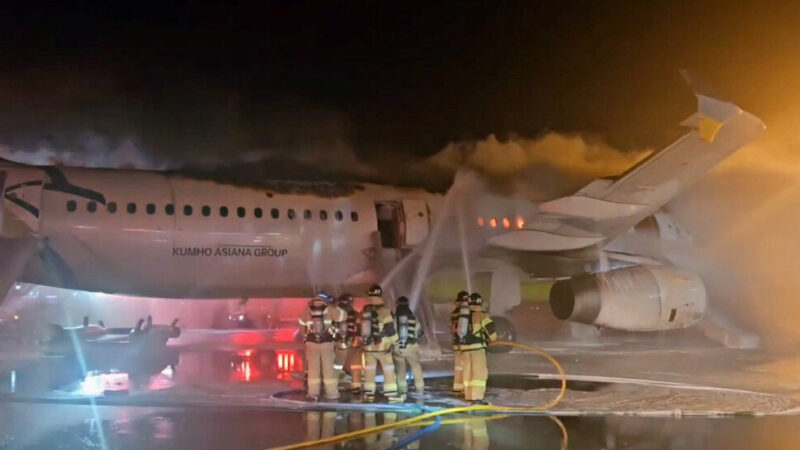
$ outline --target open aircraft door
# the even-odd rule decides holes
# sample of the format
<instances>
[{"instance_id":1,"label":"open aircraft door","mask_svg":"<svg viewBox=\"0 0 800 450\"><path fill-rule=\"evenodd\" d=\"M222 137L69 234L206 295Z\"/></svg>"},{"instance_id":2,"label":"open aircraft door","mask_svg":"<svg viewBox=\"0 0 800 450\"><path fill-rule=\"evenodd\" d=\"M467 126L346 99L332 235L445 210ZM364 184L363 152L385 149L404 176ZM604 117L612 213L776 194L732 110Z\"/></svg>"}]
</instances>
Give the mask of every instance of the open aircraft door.
<instances>
[{"instance_id":1,"label":"open aircraft door","mask_svg":"<svg viewBox=\"0 0 800 450\"><path fill-rule=\"evenodd\" d=\"M380 234L382 247L398 249L413 247L422 243L428 235L429 229L429 215L426 203L421 200L403 200L397 201L376 202L376 213L378 220L378 229Z\"/></svg>"}]
</instances>

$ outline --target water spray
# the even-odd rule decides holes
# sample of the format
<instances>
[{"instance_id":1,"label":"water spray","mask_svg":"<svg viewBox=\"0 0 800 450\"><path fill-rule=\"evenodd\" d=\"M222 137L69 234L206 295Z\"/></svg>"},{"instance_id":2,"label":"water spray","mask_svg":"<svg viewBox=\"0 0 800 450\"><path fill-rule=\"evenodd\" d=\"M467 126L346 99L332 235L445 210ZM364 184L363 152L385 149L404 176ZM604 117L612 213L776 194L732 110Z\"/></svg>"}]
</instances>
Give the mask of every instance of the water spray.
<instances>
[{"instance_id":1,"label":"water spray","mask_svg":"<svg viewBox=\"0 0 800 450\"><path fill-rule=\"evenodd\" d=\"M464 215L463 208L459 208L457 214L457 218L461 251L462 261L466 285L467 287L467 292L473 293L471 281L471 272L469 262L464 221ZM462 203L463 205L463 199L460 199Z\"/></svg>"}]
</instances>

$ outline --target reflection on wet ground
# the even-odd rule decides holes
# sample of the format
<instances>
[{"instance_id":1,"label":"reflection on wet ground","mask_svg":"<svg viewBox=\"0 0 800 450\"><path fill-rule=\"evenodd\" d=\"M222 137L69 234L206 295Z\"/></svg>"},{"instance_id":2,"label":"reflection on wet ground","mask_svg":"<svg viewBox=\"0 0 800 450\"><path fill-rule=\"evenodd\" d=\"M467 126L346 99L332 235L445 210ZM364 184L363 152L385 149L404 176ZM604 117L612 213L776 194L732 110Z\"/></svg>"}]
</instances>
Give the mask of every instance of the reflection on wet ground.
<instances>
[{"instance_id":1,"label":"reflection on wet ground","mask_svg":"<svg viewBox=\"0 0 800 450\"><path fill-rule=\"evenodd\" d=\"M242 349L234 351L181 351L167 347L130 358L119 358L112 354L76 356L45 357L20 363L17 367L0 375L0 392L20 396L46 395L54 392L74 394L78 396L110 395L116 393L135 394L141 392L162 390L180 386L221 385L232 383L245 383L284 382L296 384L302 380L303 368L303 353L295 349L271 350Z\"/></svg>"},{"instance_id":2,"label":"reflection on wet ground","mask_svg":"<svg viewBox=\"0 0 800 450\"><path fill-rule=\"evenodd\" d=\"M208 349L206 338L196 337L191 345L144 348L132 353L113 346L88 348L81 353L3 361L9 369L0 373L0 448L120 448L124 449L169 448L263 448L300 442L399 421L418 408L411 399L407 408L390 411L374 409L345 394L346 405L320 406L320 410L303 411L303 354L298 345L288 340L266 340L252 332L225 334L225 344ZM792 404L777 403L777 397L754 397L743 391L704 391L679 389L667 382L640 385L609 380L575 378L568 383L568 394L558 411L569 436L570 448L678 448L685 449L791 447L800 435L800 417L788 417L708 419L668 417L674 405L692 404L746 412L753 405L771 411L790 408ZM746 367L761 367L763 360L758 354L737 353L737 367L726 352L712 347L638 351L615 346L603 348L557 350L570 375L597 373L676 381L703 380L727 373L753 375ZM475 414L448 416L441 428L410 444L408 448L560 448L563 438L559 426L545 416L483 416ZM540 404L552 398L560 382L542 375L553 371L538 359L522 354L492 355L488 398L498 404ZM460 402L450 395L449 360L426 362L427 406L452 406ZM317 448L389 448L420 430L420 426L390 430L356 440ZM667 413L666 417L573 416L578 411L609 414L615 402L629 409L640 403ZM731 377L719 379L717 384L732 383ZM675 409L676 416L688 412Z\"/></svg>"},{"instance_id":3,"label":"reflection on wet ground","mask_svg":"<svg viewBox=\"0 0 800 450\"><path fill-rule=\"evenodd\" d=\"M91 406L23 404L6 403L0 406L0 446L11 449L92 449L101 448L126 449L261 449L327 437L401 420L405 417L397 413L328 411L294 412L247 410L215 411L209 408L181 409L150 408L100 407L94 412ZM561 419L568 433L569 449L706 449L793 448L800 437L800 420L794 417L774 417L762 419L685 419L598 417L567 417ZM556 423L544 416L513 416L501 418L471 415L460 416L406 447L413 449L503 449L526 448L559 449L562 444L562 434ZM315 447L325 449L387 449L418 431L420 427L389 430L346 442Z\"/></svg>"}]
</instances>

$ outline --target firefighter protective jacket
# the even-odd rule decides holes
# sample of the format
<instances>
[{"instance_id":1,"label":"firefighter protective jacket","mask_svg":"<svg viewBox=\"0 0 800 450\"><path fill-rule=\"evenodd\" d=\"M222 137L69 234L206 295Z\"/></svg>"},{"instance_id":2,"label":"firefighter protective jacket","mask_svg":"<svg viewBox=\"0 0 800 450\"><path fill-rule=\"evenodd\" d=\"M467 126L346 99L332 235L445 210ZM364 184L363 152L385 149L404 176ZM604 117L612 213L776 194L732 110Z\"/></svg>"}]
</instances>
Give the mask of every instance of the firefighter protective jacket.
<instances>
[{"instance_id":1,"label":"firefighter protective jacket","mask_svg":"<svg viewBox=\"0 0 800 450\"><path fill-rule=\"evenodd\" d=\"M467 335L463 343L458 347L462 351L466 351L487 348L490 342L496 341L498 337L496 332L494 323L491 319L488 313L484 310L482 306L474 305L470 305L470 321Z\"/></svg>"},{"instance_id":2,"label":"firefighter protective jacket","mask_svg":"<svg viewBox=\"0 0 800 450\"><path fill-rule=\"evenodd\" d=\"M398 338L396 330L393 316L390 309L385 304L381 297L368 297L368 305L364 307L371 306L374 312L373 316L376 320L376 324L371 328L374 330L371 337L371 342L364 344L363 350L369 352L375 352L373 351L384 352L390 350ZM362 322L359 326L364 326L362 317Z\"/></svg>"},{"instance_id":3,"label":"firefighter protective jacket","mask_svg":"<svg viewBox=\"0 0 800 450\"><path fill-rule=\"evenodd\" d=\"M398 345L403 345L400 341L400 335L402 326L400 316L405 315L408 319L406 326L408 331L408 337L405 346L413 345L418 343L419 339L422 335L422 327L418 324L416 316L413 313L410 308L407 307L403 310L398 306L396 321L396 328L398 335Z\"/></svg>"},{"instance_id":4,"label":"firefighter protective jacket","mask_svg":"<svg viewBox=\"0 0 800 450\"><path fill-rule=\"evenodd\" d=\"M313 299L309 307L304 310L299 320L299 324L303 327L304 335L304 342L313 342L318 343L329 342L333 342L336 332L334 324L338 319L338 313L326 305L322 299Z\"/></svg>"},{"instance_id":5,"label":"firefighter protective jacket","mask_svg":"<svg viewBox=\"0 0 800 450\"><path fill-rule=\"evenodd\" d=\"M343 317L345 325L343 328L340 324L339 329L345 328L347 332L343 335L339 334L338 338L337 347L344 349L352 347L357 343L355 341L359 333L358 323L359 313L353 308L346 309L339 307L343 312Z\"/></svg>"},{"instance_id":6,"label":"firefighter protective jacket","mask_svg":"<svg viewBox=\"0 0 800 450\"><path fill-rule=\"evenodd\" d=\"M458 323L462 302L455 302L455 306L450 316L450 323L452 338L453 346L453 350L456 351L460 350L460 346L458 334Z\"/></svg>"}]
</instances>

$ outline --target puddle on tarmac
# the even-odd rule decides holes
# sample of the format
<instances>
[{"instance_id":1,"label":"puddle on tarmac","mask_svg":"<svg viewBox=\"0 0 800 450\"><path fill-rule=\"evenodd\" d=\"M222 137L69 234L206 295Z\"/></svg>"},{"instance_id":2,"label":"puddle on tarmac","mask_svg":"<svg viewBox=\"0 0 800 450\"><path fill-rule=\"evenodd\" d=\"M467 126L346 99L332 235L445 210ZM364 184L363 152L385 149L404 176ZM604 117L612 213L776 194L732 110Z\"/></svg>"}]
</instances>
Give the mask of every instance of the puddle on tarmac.
<instances>
[{"instance_id":1,"label":"puddle on tarmac","mask_svg":"<svg viewBox=\"0 0 800 450\"><path fill-rule=\"evenodd\" d=\"M221 448L260 449L327 437L402 420L404 415L391 413L349 412L336 411L292 412L241 410L131 408L127 407L100 407L94 410L90 406L23 404L0 404L0 413L5 419L0 424L0 444L3 448L28 449L74 448L79 449L111 448L217 449ZM773 448L790 446L800 438L800 419L791 417L712 419L633 418L629 417L561 417L569 438L570 448L592 449L655 448L705 449L712 448ZM514 416L502 417L472 416L453 416L457 423L446 424L408 447L439 450L448 448L477 449L533 448L556 449L561 447L562 432L554 421L544 416ZM314 448L385 449L416 432L420 428L402 428L382 432L358 440Z\"/></svg>"},{"instance_id":2,"label":"puddle on tarmac","mask_svg":"<svg viewBox=\"0 0 800 450\"><path fill-rule=\"evenodd\" d=\"M55 392L74 394L78 396L93 396L163 390L178 386L192 386L249 383L253 384L284 381L296 383L302 381L303 365L303 354L296 349L251 349L203 351L180 351L167 347L156 351L152 351L140 355L120 357L113 352L86 352L82 359L74 355L62 357L44 357L24 362L0 376L0 392L27 396L44 395Z\"/></svg>"}]
</instances>

